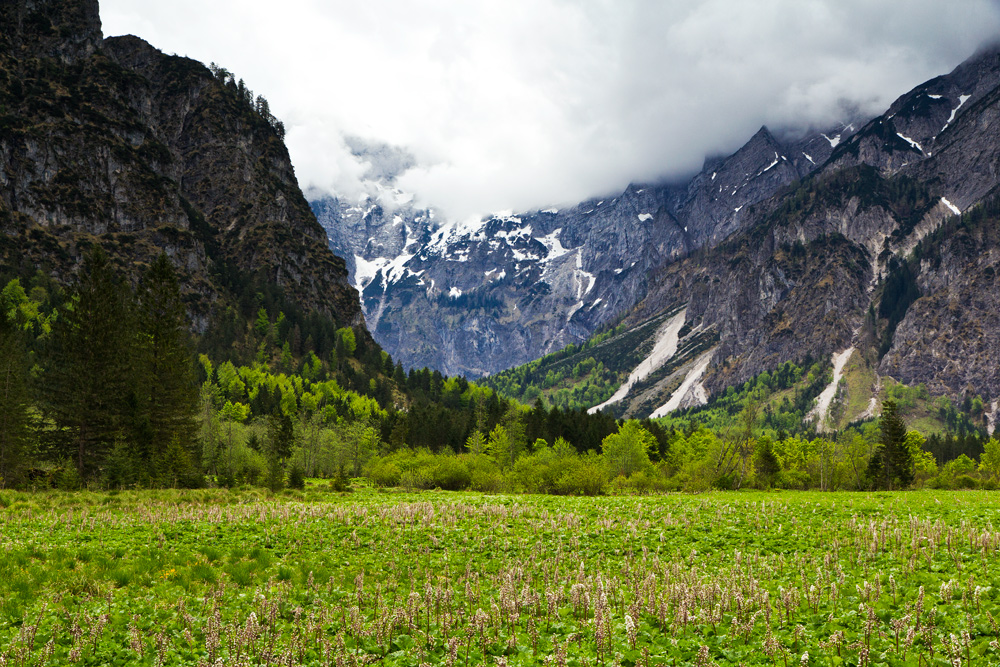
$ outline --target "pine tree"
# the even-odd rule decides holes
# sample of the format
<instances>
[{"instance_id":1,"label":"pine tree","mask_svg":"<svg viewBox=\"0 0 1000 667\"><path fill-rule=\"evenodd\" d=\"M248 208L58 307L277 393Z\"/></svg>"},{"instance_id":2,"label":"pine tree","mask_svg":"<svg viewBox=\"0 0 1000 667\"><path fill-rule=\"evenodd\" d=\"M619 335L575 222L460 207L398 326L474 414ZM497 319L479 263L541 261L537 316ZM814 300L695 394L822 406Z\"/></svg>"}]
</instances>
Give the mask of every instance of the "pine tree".
<instances>
[{"instance_id":1,"label":"pine tree","mask_svg":"<svg viewBox=\"0 0 1000 667\"><path fill-rule=\"evenodd\" d=\"M125 428L130 404L134 404L134 376L131 363L134 339L133 315L129 290L116 279L105 253L98 247L86 257L70 301L60 315L53 329L53 354L46 374L44 410L56 427L51 434L55 453L72 460L82 480L91 479L98 475L115 441Z\"/></svg>"},{"instance_id":2,"label":"pine tree","mask_svg":"<svg viewBox=\"0 0 1000 667\"><path fill-rule=\"evenodd\" d=\"M159 468L171 462L196 460L194 448L196 427L195 417L198 407L198 392L188 340L185 311L177 278L172 266L165 254L161 254L145 273L139 295L139 347L136 360L141 368L142 391L148 416L150 442L145 443L144 459ZM187 479L192 470L160 470L165 479ZM178 447L184 451L184 457L176 451L167 452Z\"/></svg>"},{"instance_id":3,"label":"pine tree","mask_svg":"<svg viewBox=\"0 0 1000 667\"><path fill-rule=\"evenodd\" d=\"M500 467L505 469L512 466L517 454L512 445L511 439L506 429L498 423L490 433L486 445L486 451L497 463Z\"/></svg>"}]
</instances>

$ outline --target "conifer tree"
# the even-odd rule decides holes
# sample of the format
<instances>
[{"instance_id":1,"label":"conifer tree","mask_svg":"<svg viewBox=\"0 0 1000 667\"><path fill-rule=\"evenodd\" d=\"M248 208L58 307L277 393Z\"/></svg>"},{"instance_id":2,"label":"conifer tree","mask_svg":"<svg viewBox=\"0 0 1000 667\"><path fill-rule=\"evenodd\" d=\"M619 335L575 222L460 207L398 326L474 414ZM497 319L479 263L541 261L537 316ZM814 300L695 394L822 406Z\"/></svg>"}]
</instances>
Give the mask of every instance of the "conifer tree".
<instances>
[{"instance_id":1,"label":"conifer tree","mask_svg":"<svg viewBox=\"0 0 1000 667\"><path fill-rule=\"evenodd\" d=\"M10 487L20 482L27 460L30 431L29 410L30 398L27 383L26 356L20 328L6 317L5 313L0 313L0 488Z\"/></svg>"},{"instance_id":2,"label":"conifer tree","mask_svg":"<svg viewBox=\"0 0 1000 667\"><path fill-rule=\"evenodd\" d=\"M61 313L53 329L53 354L46 374L44 410L56 427L52 436L55 453L72 460L83 479L97 477L115 441L123 433L130 405L134 404L134 378L131 363L134 340L130 291L116 278L104 251L97 247L86 257L73 291L72 299Z\"/></svg>"},{"instance_id":3,"label":"conifer tree","mask_svg":"<svg viewBox=\"0 0 1000 667\"><path fill-rule=\"evenodd\" d=\"M185 311L176 274L167 256L162 253L145 272L139 294L139 347L136 360L141 368L142 392L147 410L150 440L146 445L145 458L157 467L175 467L178 461L197 460L193 449L196 429L195 416L198 406L198 392L189 345ZM182 470L162 470L167 477L174 480L185 477L192 471Z\"/></svg>"},{"instance_id":4,"label":"conifer tree","mask_svg":"<svg viewBox=\"0 0 1000 667\"><path fill-rule=\"evenodd\" d=\"M868 477L875 488L892 490L906 488L913 482L914 474L912 456L906 442L906 427L895 402L887 399L883 402L880 423L880 433L879 442L869 462Z\"/></svg>"}]
</instances>

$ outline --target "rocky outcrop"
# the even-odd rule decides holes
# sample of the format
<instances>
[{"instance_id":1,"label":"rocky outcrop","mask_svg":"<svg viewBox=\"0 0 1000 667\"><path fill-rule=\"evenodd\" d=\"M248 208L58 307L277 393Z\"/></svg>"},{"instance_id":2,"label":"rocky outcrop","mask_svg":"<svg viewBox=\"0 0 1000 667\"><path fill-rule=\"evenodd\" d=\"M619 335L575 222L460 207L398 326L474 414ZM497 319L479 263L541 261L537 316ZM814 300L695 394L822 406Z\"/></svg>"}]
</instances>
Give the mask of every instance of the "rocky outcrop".
<instances>
[{"instance_id":1,"label":"rocky outcrop","mask_svg":"<svg viewBox=\"0 0 1000 667\"><path fill-rule=\"evenodd\" d=\"M4 49L0 56L0 108L5 109L0 136L0 223L3 227L2 260L7 265L38 268L69 280L85 249L96 242L104 246L125 273L133 278L159 252L166 251L182 274L195 326L203 328L211 314L240 296L232 288L256 276L279 285L303 309L318 311L344 324L364 326L355 291L348 285L345 264L328 250L326 236L298 187L286 148L272 124L257 112L247 94L191 59L165 55L136 36L102 40L96 1L23 1L4 4Z\"/></svg>"},{"instance_id":2,"label":"rocky outcrop","mask_svg":"<svg viewBox=\"0 0 1000 667\"><path fill-rule=\"evenodd\" d=\"M92 55L99 49L103 38L97 0L8 0L0 4L0 47L5 54L19 58L54 58L66 65Z\"/></svg>"}]
</instances>

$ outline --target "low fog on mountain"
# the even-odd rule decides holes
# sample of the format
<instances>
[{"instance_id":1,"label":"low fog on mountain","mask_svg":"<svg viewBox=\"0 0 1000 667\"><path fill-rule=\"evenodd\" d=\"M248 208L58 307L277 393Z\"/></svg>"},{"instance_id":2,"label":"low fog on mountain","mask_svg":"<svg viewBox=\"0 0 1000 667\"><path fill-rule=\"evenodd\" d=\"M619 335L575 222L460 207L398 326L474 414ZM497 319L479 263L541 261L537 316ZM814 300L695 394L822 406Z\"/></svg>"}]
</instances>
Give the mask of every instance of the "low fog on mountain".
<instances>
[{"instance_id":1,"label":"low fog on mountain","mask_svg":"<svg viewBox=\"0 0 1000 667\"><path fill-rule=\"evenodd\" d=\"M479 3L337 2L298 0L276 7L264 1L178 2L163 4L110 0L101 4L105 35L136 33L166 51L224 65L269 99L288 129L287 143L304 189L354 197L364 192L365 156L352 151L352 138L401 148L414 156L416 164L398 179L398 186L452 218L569 203L619 190L630 182L689 175L700 168L704 155L732 153L760 126L825 126L858 115L873 115L920 81L945 73L1000 30L1000 5L992 0L870 2L866 0L650 1L572 3L530 0Z\"/></svg>"}]
</instances>

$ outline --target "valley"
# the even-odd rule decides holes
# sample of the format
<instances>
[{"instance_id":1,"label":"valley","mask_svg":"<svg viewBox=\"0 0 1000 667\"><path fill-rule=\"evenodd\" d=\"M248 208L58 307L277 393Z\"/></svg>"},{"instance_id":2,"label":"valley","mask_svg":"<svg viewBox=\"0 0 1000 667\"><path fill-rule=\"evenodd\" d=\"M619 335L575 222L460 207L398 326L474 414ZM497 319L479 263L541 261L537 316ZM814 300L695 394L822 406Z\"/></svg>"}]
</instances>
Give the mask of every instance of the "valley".
<instances>
[{"instance_id":1,"label":"valley","mask_svg":"<svg viewBox=\"0 0 1000 667\"><path fill-rule=\"evenodd\" d=\"M337 132L352 157L315 155L325 168L356 171L351 193L302 185L288 146L311 116L300 108L281 121L266 98L225 66L167 53L134 35L106 36L98 0L13 0L0 4L0 665L398 665L892 665L993 664L1000 654L997 515L1000 316L1000 47L983 47L954 70L918 85L873 115L846 103L820 117L834 121L760 129L735 152L707 156L696 173L623 185L580 201L450 220L403 187L419 150ZM239 31L248 5L212 30L218 44ZM451 25L434 27L430 60L453 61L438 39ZM193 36L202 14L182 17Z\"/></svg>"}]
</instances>

